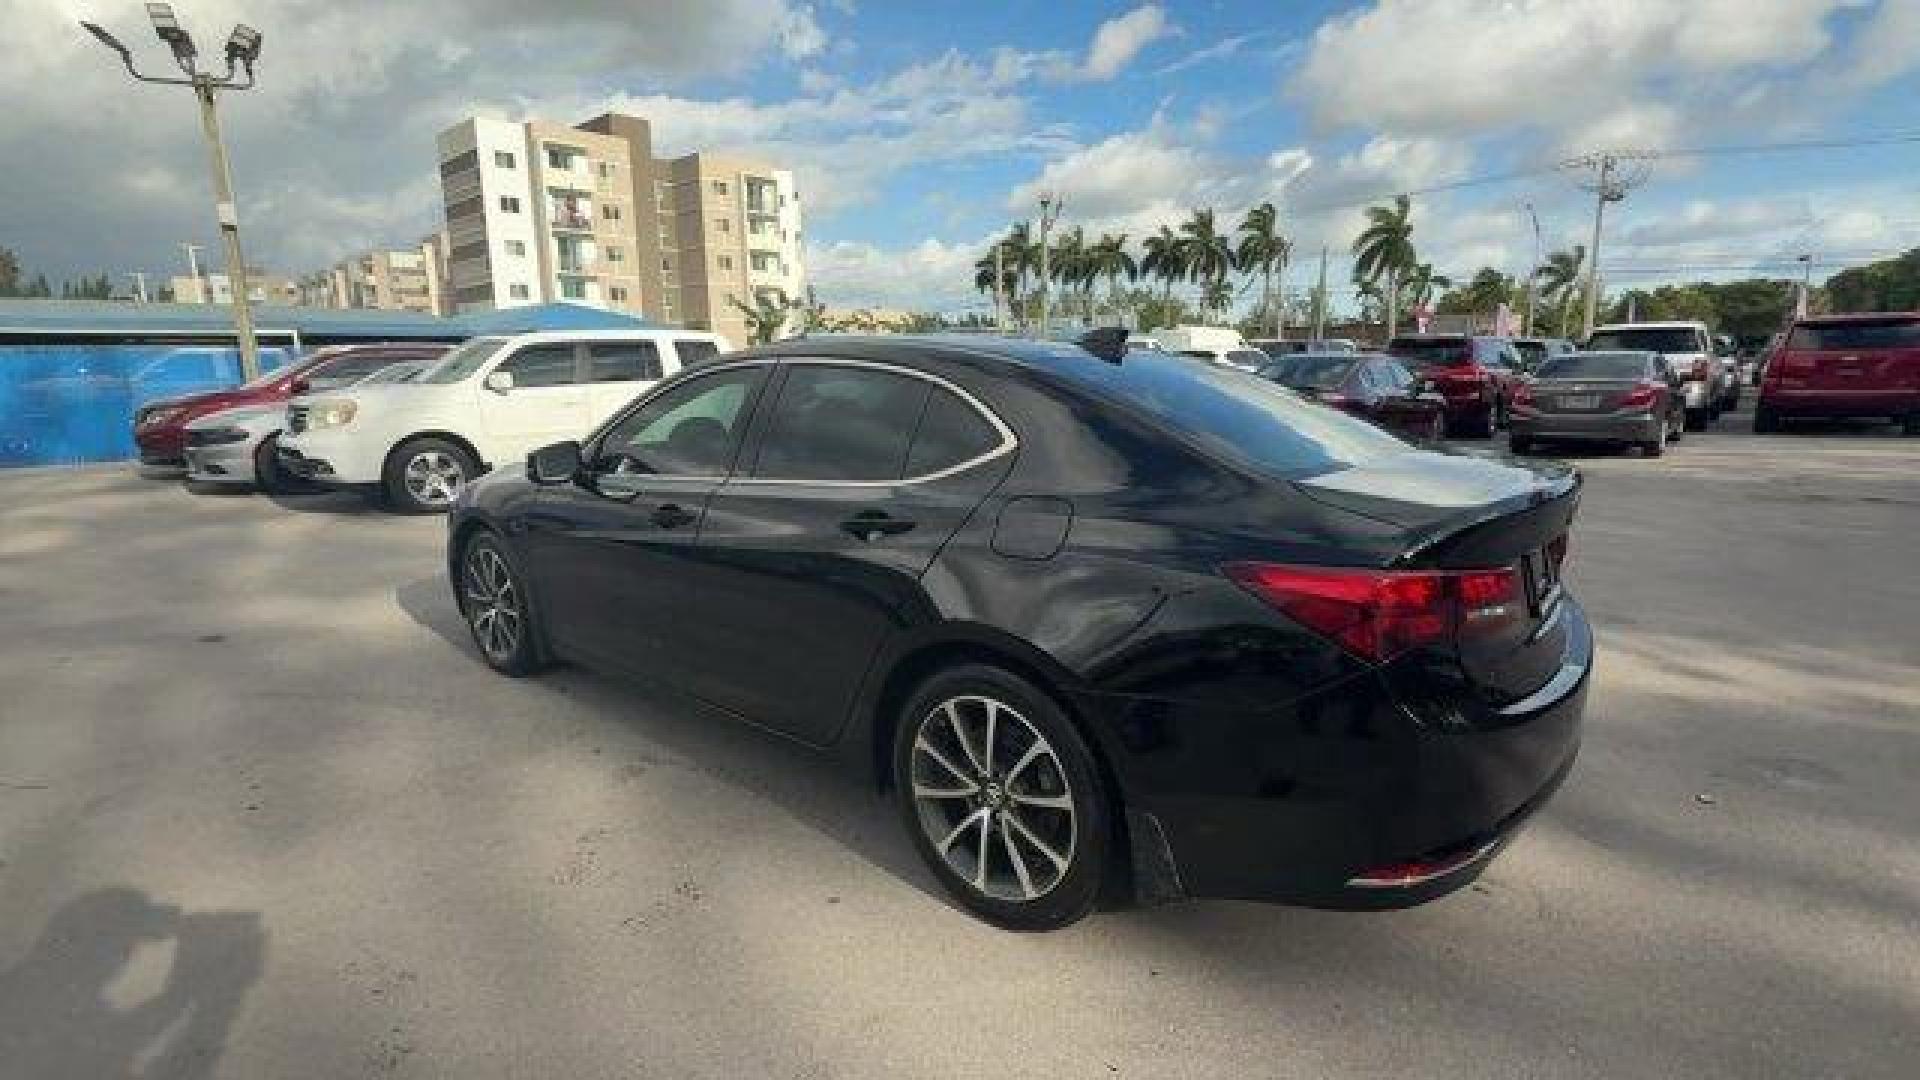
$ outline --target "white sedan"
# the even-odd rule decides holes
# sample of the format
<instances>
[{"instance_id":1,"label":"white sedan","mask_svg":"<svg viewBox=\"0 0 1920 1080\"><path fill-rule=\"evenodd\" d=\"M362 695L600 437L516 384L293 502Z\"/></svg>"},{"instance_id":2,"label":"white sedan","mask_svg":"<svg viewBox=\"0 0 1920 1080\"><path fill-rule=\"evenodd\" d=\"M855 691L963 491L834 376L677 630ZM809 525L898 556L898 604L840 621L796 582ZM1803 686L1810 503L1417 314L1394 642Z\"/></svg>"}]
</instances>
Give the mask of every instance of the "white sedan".
<instances>
[{"instance_id":1,"label":"white sedan","mask_svg":"<svg viewBox=\"0 0 1920 1080\"><path fill-rule=\"evenodd\" d=\"M255 486L270 493L288 486L290 479L278 465L276 455L276 437L283 431L289 406L288 401L235 407L208 414L189 423L185 429L185 453L188 479L208 483ZM428 360L397 361L348 384L359 385L406 382L433 362Z\"/></svg>"}]
</instances>

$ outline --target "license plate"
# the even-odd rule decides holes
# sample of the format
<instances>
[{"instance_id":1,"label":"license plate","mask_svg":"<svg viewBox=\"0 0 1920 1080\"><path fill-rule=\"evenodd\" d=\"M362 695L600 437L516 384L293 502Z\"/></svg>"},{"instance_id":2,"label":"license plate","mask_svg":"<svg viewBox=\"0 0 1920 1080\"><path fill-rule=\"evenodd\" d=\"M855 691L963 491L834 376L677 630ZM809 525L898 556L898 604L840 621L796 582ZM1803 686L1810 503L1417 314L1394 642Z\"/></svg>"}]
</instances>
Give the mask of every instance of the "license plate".
<instances>
[{"instance_id":1,"label":"license plate","mask_svg":"<svg viewBox=\"0 0 1920 1080\"><path fill-rule=\"evenodd\" d=\"M1558 400L1561 407L1569 409L1593 409L1598 407L1599 399L1597 395L1562 395Z\"/></svg>"}]
</instances>

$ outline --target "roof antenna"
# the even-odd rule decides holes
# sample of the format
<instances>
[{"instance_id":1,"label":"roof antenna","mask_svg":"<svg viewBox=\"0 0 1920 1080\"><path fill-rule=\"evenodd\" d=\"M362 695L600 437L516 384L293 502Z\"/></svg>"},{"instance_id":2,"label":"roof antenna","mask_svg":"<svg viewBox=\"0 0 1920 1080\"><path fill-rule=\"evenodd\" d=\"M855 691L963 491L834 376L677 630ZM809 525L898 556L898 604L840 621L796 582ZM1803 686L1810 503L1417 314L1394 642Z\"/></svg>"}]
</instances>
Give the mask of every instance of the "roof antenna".
<instances>
[{"instance_id":1,"label":"roof antenna","mask_svg":"<svg viewBox=\"0 0 1920 1080\"><path fill-rule=\"evenodd\" d=\"M1095 356L1112 363L1118 363L1125 358L1126 344L1129 332L1123 325L1089 329L1075 343Z\"/></svg>"}]
</instances>

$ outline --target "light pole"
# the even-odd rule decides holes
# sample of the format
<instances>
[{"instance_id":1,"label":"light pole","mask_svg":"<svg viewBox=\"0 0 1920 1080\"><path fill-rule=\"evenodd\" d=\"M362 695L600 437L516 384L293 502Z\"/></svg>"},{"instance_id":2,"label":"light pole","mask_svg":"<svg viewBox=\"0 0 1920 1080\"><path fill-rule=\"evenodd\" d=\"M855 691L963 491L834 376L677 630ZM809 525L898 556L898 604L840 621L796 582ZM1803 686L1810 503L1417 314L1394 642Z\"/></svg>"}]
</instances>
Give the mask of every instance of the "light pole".
<instances>
[{"instance_id":1,"label":"light pole","mask_svg":"<svg viewBox=\"0 0 1920 1080\"><path fill-rule=\"evenodd\" d=\"M129 49L98 24L82 21L82 26L119 56L129 73L140 82L192 87L199 101L203 131L209 145L216 203L216 215L225 245L243 380L249 381L259 375L258 351L250 304L250 287L240 241L229 165L218 122L214 90L246 90L255 84L254 66L261 50L262 34L245 24L235 25L225 46L225 73L219 76L198 69L196 46L168 3L149 3L145 5L158 37L167 44L185 78L145 76L135 68ZM236 81L236 68L245 71L245 82Z\"/></svg>"},{"instance_id":2,"label":"light pole","mask_svg":"<svg viewBox=\"0 0 1920 1080\"><path fill-rule=\"evenodd\" d=\"M1811 277L1813 266L1813 256L1809 254L1802 254L1795 260L1803 264L1803 281L1799 296L1796 303L1796 317L1805 318L1810 314L1811 306Z\"/></svg>"},{"instance_id":3,"label":"light pole","mask_svg":"<svg viewBox=\"0 0 1920 1080\"><path fill-rule=\"evenodd\" d=\"M1529 202L1524 205L1531 220L1534 238L1534 253L1527 280L1526 307L1522 337L1532 337L1536 297L1536 286L1540 268L1542 243L1540 225L1533 204Z\"/></svg>"},{"instance_id":4,"label":"light pole","mask_svg":"<svg viewBox=\"0 0 1920 1080\"><path fill-rule=\"evenodd\" d=\"M1040 199L1040 273L1039 337L1044 341L1048 338L1050 311L1050 247L1048 238L1052 227L1058 217L1064 201L1050 194L1043 194Z\"/></svg>"}]
</instances>

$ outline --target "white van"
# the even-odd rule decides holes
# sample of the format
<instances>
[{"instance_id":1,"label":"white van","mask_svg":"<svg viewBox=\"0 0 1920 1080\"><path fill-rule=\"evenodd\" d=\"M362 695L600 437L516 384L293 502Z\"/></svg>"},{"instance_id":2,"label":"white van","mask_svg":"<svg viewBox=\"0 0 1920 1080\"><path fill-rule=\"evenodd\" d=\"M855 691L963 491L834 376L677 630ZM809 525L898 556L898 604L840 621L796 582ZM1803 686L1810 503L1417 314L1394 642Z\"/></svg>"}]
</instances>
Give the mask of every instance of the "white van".
<instances>
[{"instance_id":1,"label":"white van","mask_svg":"<svg viewBox=\"0 0 1920 1080\"><path fill-rule=\"evenodd\" d=\"M540 446L585 435L657 381L728 351L727 341L711 333L661 328L529 333L511 337L489 336L470 339L406 383L359 385L290 402L278 460L289 473L333 486L356 487L382 492L393 506L414 511L445 511L463 487L490 467L515 461Z\"/></svg>"},{"instance_id":2,"label":"white van","mask_svg":"<svg viewBox=\"0 0 1920 1080\"><path fill-rule=\"evenodd\" d=\"M1153 331L1153 336L1166 351L1205 359L1214 363L1252 371L1257 370L1269 359L1264 353L1248 345L1239 332L1231 328L1206 326L1177 326Z\"/></svg>"}]
</instances>

